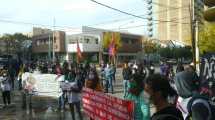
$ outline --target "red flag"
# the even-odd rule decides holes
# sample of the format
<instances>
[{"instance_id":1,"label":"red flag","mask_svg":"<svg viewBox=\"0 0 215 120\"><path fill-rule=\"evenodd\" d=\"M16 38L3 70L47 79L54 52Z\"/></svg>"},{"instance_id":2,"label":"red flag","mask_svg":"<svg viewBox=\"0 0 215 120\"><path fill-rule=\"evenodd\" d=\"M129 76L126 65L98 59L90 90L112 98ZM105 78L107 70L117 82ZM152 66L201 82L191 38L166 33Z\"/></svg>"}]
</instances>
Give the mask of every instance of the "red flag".
<instances>
[{"instance_id":1,"label":"red flag","mask_svg":"<svg viewBox=\"0 0 215 120\"><path fill-rule=\"evenodd\" d=\"M79 63L82 58L82 54L80 49L78 39L77 42L77 63Z\"/></svg>"}]
</instances>

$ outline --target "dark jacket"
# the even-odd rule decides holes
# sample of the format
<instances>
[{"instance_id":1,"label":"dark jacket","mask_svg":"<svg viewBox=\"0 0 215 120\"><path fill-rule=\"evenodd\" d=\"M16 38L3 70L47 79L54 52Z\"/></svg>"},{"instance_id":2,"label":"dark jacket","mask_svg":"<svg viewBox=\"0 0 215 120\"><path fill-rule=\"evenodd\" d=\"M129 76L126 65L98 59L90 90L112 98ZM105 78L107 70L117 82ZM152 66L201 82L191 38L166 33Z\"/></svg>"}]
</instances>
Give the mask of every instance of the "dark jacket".
<instances>
[{"instance_id":1,"label":"dark jacket","mask_svg":"<svg viewBox=\"0 0 215 120\"><path fill-rule=\"evenodd\" d=\"M132 72L130 68L126 67L128 68L123 68L123 73L122 71L123 79L126 80L130 80Z\"/></svg>"},{"instance_id":2,"label":"dark jacket","mask_svg":"<svg viewBox=\"0 0 215 120\"><path fill-rule=\"evenodd\" d=\"M191 97L194 93L198 91L199 87L198 89L199 85L199 79L196 73L195 72L183 71L178 73L177 73L174 79L175 84L177 89L178 95L182 97L182 98L186 98Z\"/></svg>"}]
</instances>

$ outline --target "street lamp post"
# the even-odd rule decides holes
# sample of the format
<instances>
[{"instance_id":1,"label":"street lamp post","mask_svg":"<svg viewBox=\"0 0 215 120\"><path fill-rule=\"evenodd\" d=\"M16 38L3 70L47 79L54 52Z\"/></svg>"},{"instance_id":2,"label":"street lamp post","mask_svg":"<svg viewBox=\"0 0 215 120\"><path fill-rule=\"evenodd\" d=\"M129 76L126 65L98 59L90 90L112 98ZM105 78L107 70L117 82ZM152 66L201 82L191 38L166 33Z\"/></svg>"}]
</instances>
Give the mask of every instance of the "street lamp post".
<instances>
[{"instance_id":1,"label":"street lamp post","mask_svg":"<svg viewBox=\"0 0 215 120\"><path fill-rule=\"evenodd\" d=\"M55 60L55 19L54 17L53 24L53 37L52 48L53 46L52 50L53 58L53 63Z\"/></svg>"}]
</instances>

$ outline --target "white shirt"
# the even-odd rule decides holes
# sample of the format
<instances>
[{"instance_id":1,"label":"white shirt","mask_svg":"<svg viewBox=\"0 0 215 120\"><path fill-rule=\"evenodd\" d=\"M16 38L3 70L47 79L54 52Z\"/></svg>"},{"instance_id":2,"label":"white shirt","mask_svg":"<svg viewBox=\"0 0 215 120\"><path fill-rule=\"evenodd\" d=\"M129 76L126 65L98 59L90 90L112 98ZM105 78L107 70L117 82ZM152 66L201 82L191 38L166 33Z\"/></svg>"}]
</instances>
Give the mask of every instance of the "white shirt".
<instances>
[{"instance_id":1,"label":"white shirt","mask_svg":"<svg viewBox=\"0 0 215 120\"><path fill-rule=\"evenodd\" d=\"M0 79L1 87L2 91L10 91L11 89L10 82L9 84L9 79L6 77L0 77Z\"/></svg>"},{"instance_id":2,"label":"white shirt","mask_svg":"<svg viewBox=\"0 0 215 120\"><path fill-rule=\"evenodd\" d=\"M79 101L81 100L80 93L76 92L69 92L68 95L68 103L80 102ZM69 84L72 86L70 87L74 88L78 88L77 82L76 81Z\"/></svg>"}]
</instances>

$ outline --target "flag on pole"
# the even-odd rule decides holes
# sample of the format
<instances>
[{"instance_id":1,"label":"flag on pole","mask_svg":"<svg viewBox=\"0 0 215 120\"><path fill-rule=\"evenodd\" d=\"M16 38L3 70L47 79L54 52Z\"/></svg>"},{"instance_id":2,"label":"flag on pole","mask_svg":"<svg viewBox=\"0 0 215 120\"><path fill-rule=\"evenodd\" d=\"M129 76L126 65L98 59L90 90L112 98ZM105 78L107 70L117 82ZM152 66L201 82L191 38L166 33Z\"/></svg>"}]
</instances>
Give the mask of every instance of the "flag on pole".
<instances>
[{"instance_id":1,"label":"flag on pole","mask_svg":"<svg viewBox=\"0 0 215 120\"><path fill-rule=\"evenodd\" d=\"M111 56L115 56L116 52L115 38L114 33L112 33L112 38L111 42L109 46L109 55Z\"/></svg>"},{"instance_id":2,"label":"flag on pole","mask_svg":"<svg viewBox=\"0 0 215 120\"><path fill-rule=\"evenodd\" d=\"M80 49L78 39L77 42L77 63L79 63L82 58L82 54Z\"/></svg>"}]
</instances>

